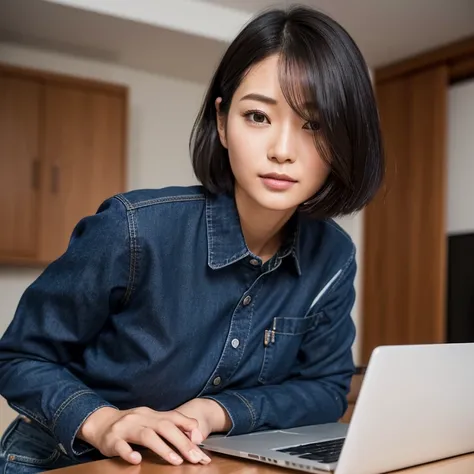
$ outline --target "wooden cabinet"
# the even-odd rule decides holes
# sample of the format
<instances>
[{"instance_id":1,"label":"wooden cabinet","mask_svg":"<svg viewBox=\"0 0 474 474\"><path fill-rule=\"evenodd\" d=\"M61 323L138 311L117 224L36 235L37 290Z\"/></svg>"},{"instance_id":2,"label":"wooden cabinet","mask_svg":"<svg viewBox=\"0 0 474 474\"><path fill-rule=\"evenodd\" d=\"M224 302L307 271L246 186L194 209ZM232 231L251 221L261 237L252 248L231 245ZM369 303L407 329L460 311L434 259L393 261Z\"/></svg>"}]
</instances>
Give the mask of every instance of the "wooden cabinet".
<instances>
[{"instance_id":1,"label":"wooden cabinet","mask_svg":"<svg viewBox=\"0 0 474 474\"><path fill-rule=\"evenodd\" d=\"M0 239L0 255L29 259L35 257L37 248L38 232L39 194L39 175L40 135L39 131L40 119L41 85L33 80L0 76L0 220L1 224Z\"/></svg>"},{"instance_id":2,"label":"wooden cabinet","mask_svg":"<svg viewBox=\"0 0 474 474\"><path fill-rule=\"evenodd\" d=\"M0 264L47 264L65 252L73 227L81 218L94 213L101 202L112 195L125 190L125 169L127 91L125 87L0 66L0 200L0 220L2 229L0 233Z\"/></svg>"}]
</instances>

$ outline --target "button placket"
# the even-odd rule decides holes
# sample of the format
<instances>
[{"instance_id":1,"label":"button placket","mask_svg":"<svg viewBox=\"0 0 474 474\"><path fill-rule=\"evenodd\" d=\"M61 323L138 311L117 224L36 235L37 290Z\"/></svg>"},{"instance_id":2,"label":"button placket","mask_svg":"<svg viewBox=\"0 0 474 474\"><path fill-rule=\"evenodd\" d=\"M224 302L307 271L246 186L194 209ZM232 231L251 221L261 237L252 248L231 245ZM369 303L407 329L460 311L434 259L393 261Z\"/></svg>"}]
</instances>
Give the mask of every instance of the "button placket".
<instances>
[{"instance_id":1,"label":"button placket","mask_svg":"<svg viewBox=\"0 0 474 474\"><path fill-rule=\"evenodd\" d=\"M245 340L241 336L249 334L253 315L253 304L260 285L264 283L259 276L253 283L235 308L232 318L227 340L220 359L212 375L198 397L206 393L210 394L219 392L229 381L239 366L245 347Z\"/></svg>"}]
</instances>

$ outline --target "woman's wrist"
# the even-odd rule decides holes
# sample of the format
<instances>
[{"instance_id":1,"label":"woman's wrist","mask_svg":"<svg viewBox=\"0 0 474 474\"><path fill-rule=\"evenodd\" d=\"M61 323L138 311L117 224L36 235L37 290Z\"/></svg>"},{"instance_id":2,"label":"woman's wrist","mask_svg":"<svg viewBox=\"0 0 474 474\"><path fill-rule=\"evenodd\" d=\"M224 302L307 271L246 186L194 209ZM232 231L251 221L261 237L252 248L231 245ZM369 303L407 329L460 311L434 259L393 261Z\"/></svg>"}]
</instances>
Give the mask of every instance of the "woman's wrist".
<instances>
[{"instance_id":1,"label":"woman's wrist","mask_svg":"<svg viewBox=\"0 0 474 474\"><path fill-rule=\"evenodd\" d=\"M83 423L77 433L77 438L90 444L95 446L94 439L99 427L103 424L106 420L116 416L119 411L115 408L109 407L100 408L89 416Z\"/></svg>"},{"instance_id":2,"label":"woman's wrist","mask_svg":"<svg viewBox=\"0 0 474 474\"><path fill-rule=\"evenodd\" d=\"M214 400L202 398L203 403L204 401L205 411L211 427L211 432L216 433L228 432L232 427L232 422L227 410Z\"/></svg>"}]
</instances>

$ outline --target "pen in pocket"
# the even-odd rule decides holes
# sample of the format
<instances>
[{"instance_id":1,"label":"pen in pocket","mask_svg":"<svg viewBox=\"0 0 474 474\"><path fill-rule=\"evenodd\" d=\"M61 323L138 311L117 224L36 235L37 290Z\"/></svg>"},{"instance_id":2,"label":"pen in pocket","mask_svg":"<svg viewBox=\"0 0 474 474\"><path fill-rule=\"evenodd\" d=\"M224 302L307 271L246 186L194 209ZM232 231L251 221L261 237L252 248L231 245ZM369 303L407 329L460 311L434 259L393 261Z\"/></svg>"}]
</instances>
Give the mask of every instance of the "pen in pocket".
<instances>
[{"instance_id":1,"label":"pen in pocket","mask_svg":"<svg viewBox=\"0 0 474 474\"><path fill-rule=\"evenodd\" d=\"M275 343L276 322L276 318L274 318L273 322L273 326L271 330L265 330L264 341L264 345L267 346L271 343Z\"/></svg>"}]
</instances>

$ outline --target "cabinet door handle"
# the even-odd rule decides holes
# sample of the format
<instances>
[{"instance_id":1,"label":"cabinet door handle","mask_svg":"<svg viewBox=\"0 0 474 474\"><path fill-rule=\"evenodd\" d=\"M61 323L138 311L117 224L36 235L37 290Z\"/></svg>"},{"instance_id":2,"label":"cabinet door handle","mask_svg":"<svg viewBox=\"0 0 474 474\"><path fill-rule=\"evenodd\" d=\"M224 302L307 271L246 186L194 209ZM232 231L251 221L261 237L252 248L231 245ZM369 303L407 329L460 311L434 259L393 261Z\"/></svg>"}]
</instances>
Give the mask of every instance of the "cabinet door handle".
<instances>
[{"instance_id":1,"label":"cabinet door handle","mask_svg":"<svg viewBox=\"0 0 474 474\"><path fill-rule=\"evenodd\" d=\"M32 166L31 185L33 189L34 190L38 190L40 185L40 162L37 158L32 161Z\"/></svg>"},{"instance_id":2,"label":"cabinet door handle","mask_svg":"<svg viewBox=\"0 0 474 474\"><path fill-rule=\"evenodd\" d=\"M51 168L51 192L56 195L59 191L60 170L60 169L58 165L53 165Z\"/></svg>"}]
</instances>

